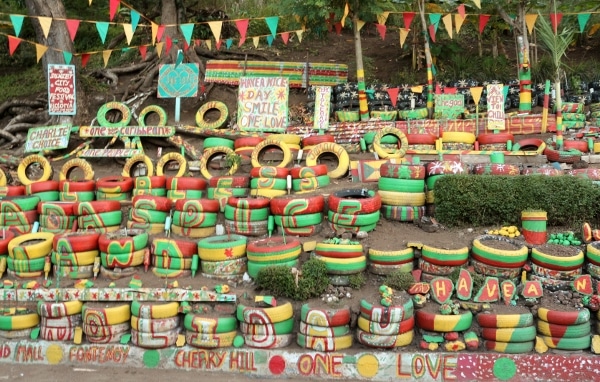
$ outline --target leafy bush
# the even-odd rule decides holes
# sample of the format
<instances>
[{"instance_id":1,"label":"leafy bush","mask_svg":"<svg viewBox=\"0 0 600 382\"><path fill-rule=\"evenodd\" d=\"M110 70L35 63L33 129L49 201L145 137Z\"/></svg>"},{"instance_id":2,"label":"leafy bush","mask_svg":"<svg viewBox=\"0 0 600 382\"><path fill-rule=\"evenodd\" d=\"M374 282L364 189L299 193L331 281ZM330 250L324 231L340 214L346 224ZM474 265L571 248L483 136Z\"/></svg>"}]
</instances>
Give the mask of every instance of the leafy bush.
<instances>
[{"instance_id":1,"label":"leafy bush","mask_svg":"<svg viewBox=\"0 0 600 382\"><path fill-rule=\"evenodd\" d=\"M349 276L349 285L352 289L357 290L363 287L366 283L366 277L363 271L360 273L354 274Z\"/></svg>"},{"instance_id":2,"label":"leafy bush","mask_svg":"<svg viewBox=\"0 0 600 382\"><path fill-rule=\"evenodd\" d=\"M399 291L408 290L414 282L414 278L411 273L406 272L402 272L398 270L391 273L385 278L384 284L395 290Z\"/></svg>"},{"instance_id":3,"label":"leafy bush","mask_svg":"<svg viewBox=\"0 0 600 382\"><path fill-rule=\"evenodd\" d=\"M298 286L296 286L295 276L291 273L291 268L287 266L273 266L262 268L258 273L256 280L256 285L260 288L267 290L273 295L286 297L295 300L305 300L312 297L318 297L325 291L329 283L327 272L326 265L323 261L315 259L310 259L303 264L301 269L302 273L298 281Z\"/></svg>"}]
</instances>

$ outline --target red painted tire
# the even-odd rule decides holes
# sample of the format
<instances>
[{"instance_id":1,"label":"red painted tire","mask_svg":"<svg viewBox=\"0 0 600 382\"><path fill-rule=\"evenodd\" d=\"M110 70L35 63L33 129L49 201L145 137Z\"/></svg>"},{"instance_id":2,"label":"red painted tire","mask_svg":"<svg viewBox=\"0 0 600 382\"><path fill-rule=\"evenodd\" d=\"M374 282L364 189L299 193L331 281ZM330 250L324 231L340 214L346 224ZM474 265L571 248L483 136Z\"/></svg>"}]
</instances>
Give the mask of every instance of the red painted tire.
<instances>
[{"instance_id":1,"label":"red painted tire","mask_svg":"<svg viewBox=\"0 0 600 382\"><path fill-rule=\"evenodd\" d=\"M175 202L174 209L178 211L189 213L191 212L196 213L218 213L220 210L220 203L216 200L203 198L201 199L180 199Z\"/></svg>"},{"instance_id":2,"label":"red painted tire","mask_svg":"<svg viewBox=\"0 0 600 382\"><path fill-rule=\"evenodd\" d=\"M0 186L0 197L25 195L25 186L20 185L22 186Z\"/></svg>"},{"instance_id":3,"label":"red painted tire","mask_svg":"<svg viewBox=\"0 0 600 382\"><path fill-rule=\"evenodd\" d=\"M429 134L408 134L406 135L409 146L410 145L435 145L437 138L435 135Z\"/></svg>"},{"instance_id":4,"label":"red painted tire","mask_svg":"<svg viewBox=\"0 0 600 382\"><path fill-rule=\"evenodd\" d=\"M323 195L306 196L304 197L296 195L290 195L286 196L282 196L271 199L270 206L271 213L275 215L290 216L301 214L308 214L322 212L324 208L324 199Z\"/></svg>"},{"instance_id":5,"label":"red painted tire","mask_svg":"<svg viewBox=\"0 0 600 382\"><path fill-rule=\"evenodd\" d=\"M261 177L266 178L281 178L285 179L290 172L291 171L287 168L271 166L264 166L260 167L255 167L251 169L250 174L251 178L257 178Z\"/></svg>"},{"instance_id":6,"label":"red painted tire","mask_svg":"<svg viewBox=\"0 0 600 382\"><path fill-rule=\"evenodd\" d=\"M507 133L499 133L497 134L479 134L477 137L477 141L480 145L497 144L507 143L508 141L515 142L513 134Z\"/></svg>"},{"instance_id":7,"label":"red painted tire","mask_svg":"<svg viewBox=\"0 0 600 382\"><path fill-rule=\"evenodd\" d=\"M565 325L572 325L585 323L589 322L591 316L589 310L586 308L579 310L566 311L552 310L541 306L538 310L538 319L545 321L552 324Z\"/></svg>"},{"instance_id":8,"label":"red painted tire","mask_svg":"<svg viewBox=\"0 0 600 382\"><path fill-rule=\"evenodd\" d=\"M130 229L126 230L122 230L109 233L101 234L98 239L98 249L104 253L114 254L115 248L123 254L130 253L147 248L148 240L148 233L143 230L137 229Z\"/></svg>"},{"instance_id":9,"label":"red painted tire","mask_svg":"<svg viewBox=\"0 0 600 382\"><path fill-rule=\"evenodd\" d=\"M36 209L32 210L16 212L12 211L8 212L0 212L0 223L3 227L7 227L21 225L33 225L38 219L38 213Z\"/></svg>"},{"instance_id":10,"label":"red painted tire","mask_svg":"<svg viewBox=\"0 0 600 382\"><path fill-rule=\"evenodd\" d=\"M166 180L166 190L206 190L207 186L207 181L201 178L189 177L168 177Z\"/></svg>"},{"instance_id":11,"label":"red painted tire","mask_svg":"<svg viewBox=\"0 0 600 382\"><path fill-rule=\"evenodd\" d=\"M265 140L265 138L261 137L240 137L242 138L237 138L234 142L234 148L237 149L243 147L252 147L252 148L256 146L261 142Z\"/></svg>"},{"instance_id":12,"label":"red painted tire","mask_svg":"<svg viewBox=\"0 0 600 382\"><path fill-rule=\"evenodd\" d=\"M59 253L64 253L85 252L99 249L98 248L98 241L101 234L91 231L87 232L69 232L55 235L53 239L53 251Z\"/></svg>"},{"instance_id":13,"label":"red painted tire","mask_svg":"<svg viewBox=\"0 0 600 382\"><path fill-rule=\"evenodd\" d=\"M427 172L427 176L445 174L463 174L467 173L466 167L462 162L454 161L434 161L427 164L426 168Z\"/></svg>"},{"instance_id":14,"label":"red painted tire","mask_svg":"<svg viewBox=\"0 0 600 382\"><path fill-rule=\"evenodd\" d=\"M75 208L74 206L75 215L79 216L84 215L89 215L101 213L121 210L121 205L119 201L111 200L104 200L102 201L98 201L82 202L76 203Z\"/></svg>"},{"instance_id":15,"label":"red painted tire","mask_svg":"<svg viewBox=\"0 0 600 382\"><path fill-rule=\"evenodd\" d=\"M560 176L564 175L564 171L561 169L557 169L553 167L547 166L543 166L545 167L534 168L530 167L526 168L523 169L521 173L523 175L534 175L555 176Z\"/></svg>"},{"instance_id":16,"label":"red painted tire","mask_svg":"<svg viewBox=\"0 0 600 382\"><path fill-rule=\"evenodd\" d=\"M213 188L248 188L250 183L250 177L246 176L224 176L222 177L212 177L209 181L209 186Z\"/></svg>"},{"instance_id":17,"label":"red painted tire","mask_svg":"<svg viewBox=\"0 0 600 382\"><path fill-rule=\"evenodd\" d=\"M567 150L574 149L586 153L589 151L588 142L583 140L564 140L563 145L564 149Z\"/></svg>"},{"instance_id":18,"label":"red painted tire","mask_svg":"<svg viewBox=\"0 0 600 382\"><path fill-rule=\"evenodd\" d=\"M327 175L328 169L326 164L320 164L322 165L311 166L299 167L295 167L290 170L290 174L293 179L307 178Z\"/></svg>"},{"instance_id":19,"label":"red painted tire","mask_svg":"<svg viewBox=\"0 0 600 382\"><path fill-rule=\"evenodd\" d=\"M139 176L134 178L134 189L147 189L166 188L166 177L162 175L158 175L156 176Z\"/></svg>"},{"instance_id":20,"label":"red painted tire","mask_svg":"<svg viewBox=\"0 0 600 382\"><path fill-rule=\"evenodd\" d=\"M48 180L46 181L41 181L33 182L25 186L26 194L31 195L37 193L51 191L59 191L59 182L52 180Z\"/></svg>"},{"instance_id":21,"label":"red painted tire","mask_svg":"<svg viewBox=\"0 0 600 382\"><path fill-rule=\"evenodd\" d=\"M298 247L302 248L301 247L301 243L299 239L289 237L285 238L278 236L274 236L269 238L259 240L251 241L247 242L246 252L250 254L266 254L278 252L288 252Z\"/></svg>"},{"instance_id":22,"label":"red painted tire","mask_svg":"<svg viewBox=\"0 0 600 382\"><path fill-rule=\"evenodd\" d=\"M518 165L507 164L485 163L478 163L473 168L473 173L479 175L490 175L513 176L520 175L521 171Z\"/></svg>"},{"instance_id":23,"label":"red painted tire","mask_svg":"<svg viewBox=\"0 0 600 382\"><path fill-rule=\"evenodd\" d=\"M5 230L1 236L0 234L0 254L3 255L8 254L8 243L17 235L11 230Z\"/></svg>"},{"instance_id":24,"label":"red painted tire","mask_svg":"<svg viewBox=\"0 0 600 382\"><path fill-rule=\"evenodd\" d=\"M227 205L237 208L250 209L257 209L264 208L270 206L272 202L270 198L258 197L254 198L250 197L238 197L230 196L227 200Z\"/></svg>"},{"instance_id":25,"label":"red painted tire","mask_svg":"<svg viewBox=\"0 0 600 382\"><path fill-rule=\"evenodd\" d=\"M334 143L336 138L332 135L325 134L323 135L314 135L306 137L301 140L301 143L302 147L311 146L317 145L317 144L325 142L330 142Z\"/></svg>"},{"instance_id":26,"label":"red painted tire","mask_svg":"<svg viewBox=\"0 0 600 382\"><path fill-rule=\"evenodd\" d=\"M75 211L76 205L79 203L73 202L61 202L53 201L51 202L41 202L37 204L37 212L41 215L48 215L71 216L76 215Z\"/></svg>"},{"instance_id":27,"label":"red painted tire","mask_svg":"<svg viewBox=\"0 0 600 382\"><path fill-rule=\"evenodd\" d=\"M151 240L150 253L155 256L162 256L167 257L167 256L179 258L188 258L198 254L197 240L191 240L175 238L156 237Z\"/></svg>"},{"instance_id":28,"label":"red painted tire","mask_svg":"<svg viewBox=\"0 0 600 382\"><path fill-rule=\"evenodd\" d=\"M582 169L577 169L567 170L564 175L568 175L577 177L587 179L594 181L600 180L600 169L594 168L586 168Z\"/></svg>"},{"instance_id":29,"label":"red painted tire","mask_svg":"<svg viewBox=\"0 0 600 382\"><path fill-rule=\"evenodd\" d=\"M96 190L107 193L122 193L132 191L134 183L133 178L120 176L109 176L101 178L96 181Z\"/></svg>"},{"instance_id":30,"label":"red painted tire","mask_svg":"<svg viewBox=\"0 0 600 382\"><path fill-rule=\"evenodd\" d=\"M165 212L169 212L173 207L173 203L170 199L166 197L146 195L135 195L132 200L132 207L139 209L152 210Z\"/></svg>"},{"instance_id":31,"label":"red painted tire","mask_svg":"<svg viewBox=\"0 0 600 382\"><path fill-rule=\"evenodd\" d=\"M65 180L61 180L59 183L59 191L64 192L88 192L96 190L96 183L94 180L74 181Z\"/></svg>"},{"instance_id":32,"label":"red painted tire","mask_svg":"<svg viewBox=\"0 0 600 382\"><path fill-rule=\"evenodd\" d=\"M421 165L395 164L388 162L384 162L380 167L380 176L384 177L400 179L424 179L426 172L425 166Z\"/></svg>"},{"instance_id":33,"label":"red painted tire","mask_svg":"<svg viewBox=\"0 0 600 382\"><path fill-rule=\"evenodd\" d=\"M380 195L378 193L364 189L349 189L335 192L330 195L328 199L328 206L330 211L343 214L369 214L380 210L382 204Z\"/></svg>"}]
</instances>

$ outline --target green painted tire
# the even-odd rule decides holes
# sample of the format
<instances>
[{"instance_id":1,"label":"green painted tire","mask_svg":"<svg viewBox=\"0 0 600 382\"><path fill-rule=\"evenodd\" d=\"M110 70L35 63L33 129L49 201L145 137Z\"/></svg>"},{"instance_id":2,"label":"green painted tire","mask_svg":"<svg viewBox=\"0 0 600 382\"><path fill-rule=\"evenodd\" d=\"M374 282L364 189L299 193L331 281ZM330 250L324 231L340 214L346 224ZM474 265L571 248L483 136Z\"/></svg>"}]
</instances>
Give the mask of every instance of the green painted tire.
<instances>
[{"instance_id":1,"label":"green painted tire","mask_svg":"<svg viewBox=\"0 0 600 382\"><path fill-rule=\"evenodd\" d=\"M114 101L106 103L100 107L97 113L97 120L99 125L105 127L123 127L129 125L132 115L130 108L126 104L119 102ZM122 115L122 119L117 122L109 122L106 118L106 114L111 110L116 110L120 111Z\"/></svg>"},{"instance_id":2,"label":"green painted tire","mask_svg":"<svg viewBox=\"0 0 600 382\"><path fill-rule=\"evenodd\" d=\"M346 335L331 337L323 337L306 335L301 333L297 333L296 343L303 348L321 352L337 352L352 347L353 343L353 335Z\"/></svg>"},{"instance_id":3,"label":"green painted tire","mask_svg":"<svg viewBox=\"0 0 600 382\"><path fill-rule=\"evenodd\" d=\"M328 274L343 275L347 275L359 273L366 269L366 256L363 256L351 258L342 258L340 259L336 258L313 255L313 258L323 261L325 263Z\"/></svg>"},{"instance_id":4,"label":"green painted tire","mask_svg":"<svg viewBox=\"0 0 600 382\"><path fill-rule=\"evenodd\" d=\"M320 242L316 244L315 250L315 254L320 256L334 258L354 258L358 257L363 256L363 246L360 244L336 244Z\"/></svg>"},{"instance_id":5,"label":"green painted tire","mask_svg":"<svg viewBox=\"0 0 600 382\"><path fill-rule=\"evenodd\" d=\"M421 193L425 191L425 181L422 179L400 179L392 178L380 177L378 181L378 186L379 190L388 191L398 192L417 193Z\"/></svg>"},{"instance_id":6,"label":"green painted tire","mask_svg":"<svg viewBox=\"0 0 600 382\"><path fill-rule=\"evenodd\" d=\"M169 215L168 212L158 211L154 210L144 209L131 208L128 215L128 219L133 222L152 223L165 223L166 219Z\"/></svg>"},{"instance_id":7,"label":"green painted tire","mask_svg":"<svg viewBox=\"0 0 600 382\"><path fill-rule=\"evenodd\" d=\"M469 258L469 248L465 247L456 249L451 249L437 248L427 245L423 245L421 252L424 260L432 264L442 266L457 266L465 264Z\"/></svg>"},{"instance_id":8,"label":"green painted tire","mask_svg":"<svg viewBox=\"0 0 600 382\"><path fill-rule=\"evenodd\" d=\"M364 226L354 226L335 223L333 223L329 222L329 226L335 231L342 230L340 231L345 231L349 232L356 233L360 231L370 232L376 228L377 224L373 224Z\"/></svg>"},{"instance_id":9,"label":"green painted tire","mask_svg":"<svg viewBox=\"0 0 600 382\"><path fill-rule=\"evenodd\" d=\"M484 235L474 239L472 249L472 257L476 260L488 265L506 268L518 268L523 266L527 260L529 251L525 245L510 239L501 236L489 235ZM503 250L484 245L487 240L500 240L511 244L516 248L513 250Z\"/></svg>"},{"instance_id":10,"label":"green painted tire","mask_svg":"<svg viewBox=\"0 0 600 382\"><path fill-rule=\"evenodd\" d=\"M534 341L536 336L536 327L532 325L532 326L521 327L515 328L483 328L481 332L481 337L485 340L514 343L517 342L527 342Z\"/></svg>"},{"instance_id":11,"label":"green painted tire","mask_svg":"<svg viewBox=\"0 0 600 382\"><path fill-rule=\"evenodd\" d=\"M346 335L350 333L350 325L332 326L320 326L308 324L301 320L298 333L303 334L308 336L323 337L337 337Z\"/></svg>"},{"instance_id":12,"label":"green painted tire","mask_svg":"<svg viewBox=\"0 0 600 382\"><path fill-rule=\"evenodd\" d=\"M539 334L550 337L561 338L577 338L586 336L590 335L591 331L591 322L581 323L583 324L566 325L552 324L547 322L540 319L537 322L537 329Z\"/></svg>"},{"instance_id":13,"label":"green painted tire","mask_svg":"<svg viewBox=\"0 0 600 382\"><path fill-rule=\"evenodd\" d=\"M198 253L201 260L208 261L222 261L242 257L247 253L247 244L248 240L245 236L233 234L235 235L221 235L204 238L198 241Z\"/></svg>"},{"instance_id":14,"label":"green painted tire","mask_svg":"<svg viewBox=\"0 0 600 382\"><path fill-rule=\"evenodd\" d=\"M78 222L78 229L82 230L89 228L98 228L114 226L120 226L122 219L122 210L115 211L103 212L95 214L83 215L78 216L77 220Z\"/></svg>"},{"instance_id":15,"label":"green painted tire","mask_svg":"<svg viewBox=\"0 0 600 382\"><path fill-rule=\"evenodd\" d=\"M534 348L535 341L523 342L507 342L489 341L485 340L487 341L483 341L484 347L487 350L493 351L498 353L513 354L517 354L530 353Z\"/></svg>"},{"instance_id":16,"label":"green painted tire","mask_svg":"<svg viewBox=\"0 0 600 382\"><path fill-rule=\"evenodd\" d=\"M400 192L379 190L378 193L380 195L382 204L384 205L399 206L424 206L426 202L425 192L417 193L406 193Z\"/></svg>"},{"instance_id":17,"label":"green painted tire","mask_svg":"<svg viewBox=\"0 0 600 382\"><path fill-rule=\"evenodd\" d=\"M260 221L267 220L269 215L269 207L252 209L242 208L236 208L226 204L224 211L224 215L225 219L239 222Z\"/></svg>"},{"instance_id":18,"label":"green painted tire","mask_svg":"<svg viewBox=\"0 0 600 382\"><path fill-rule=\"evenodd\" d=\"M538 247L531 248L531 261L540 266L560 271L573 270L582 267L585 259L583 251L576 247L569 247L565 248L561 245L563 252L567 249L572 249L573 255L571 256L557 256L544 252L544 248ZM545 244L548 246L560 246L557 244L553 245L549 244Z\"/></svg>"},{"instance_id":19,"label":"green painted tire","mask_svg":"<svg viewBox=\"0 0 600 382\"><path fill-rule=\"evenodd\" d=\"M260 178L252 178L250 182L250 189L264 189L283 190L287 190L287 179L277 178L271 178L264 177Z\"/></svg>"},{"instance_id":20,"label":"green painted tire","mask_svg":"<svg viewBox=\"0 0 600 382\"><path fill-rule=\"evenodd\" d=\"M561 350L583 350L588 349L591 345L591 336L587 335L577 338L564 338L552 337L541 335L540 337L543 341L549 348Z\"/></svg>"},{"instance_id":21,"label":"green painted tire","mask_svg":"<svg viewBox=\"0 0 600 382\"><path fill-rule=\"evenodd\" d=\"M217 224L218 213L207 212L193 213L189 213L175 210L173 213L172 222L174 225L187 228L201 228L212 227Z\"/></svg>"},{"instance_id":22,"label":"green painted tire","mask_svg":"<svg viewBox=\"0 0 600 382\"><path fill-rule=\"evenodd\" d=\"M184 328L191 332L209 334L217 334L230 332L236 330L238 322L235 316L230 316L218 317L206 316L200 313L187 313L184 318Z\"/></svg>"},{"instance_id":23,"label":"green painted tire","mask_svg":"<svg viewBox=\"0 0 600 382\"><path fill-rule=\"evenodd\" d=\"M457 315L445 315L433 313L422 310L417 310L415 313L416 322L418 327L426 331L441 332L448 332L468 330L471 326L473 318L471 311L467 311Z\"/></svg>"},{"instance_id":24,"label":"green painted tire","mask_svg":"<svg viewBox=\"0 0 600 382\"><path fill-rule=\"evenodd\" d=\"M368 255L369 261L376 264L384 264L397 265L406 263L414 261L414 250L411 246L401 250L390 250L392 251L377 250L369 247Z\"/></svg>"},{"instance_id":25,"label":"green painted tire","mask_svg":"<svg viewBox=\"0 0 600 382\"><path fill-rule=\"evenodd\" d=\"M39 324L39 315L24 308L16 308L13 307L9 308L5 308L0 315L0 330L10 331L14 331L37 327L36 326Z\"/></svg>"},{"instance_id":26,"label":"green painted tire","mask_svg":"<svg viewBox=\"0 0 600 382\"><path fill-rule=\"evenodd\" d=\"M8 269L18 274L21 273L34 272L43 271L46 259L46 257L37 258L33 259L26 259L20 260L9 257L7 259L7 265Z\"/></svg>"},{"instance_id":27,"label":"green painted tire","mask_svg":"<svg viewBox=\"0 0 600 382\"><path fill-rule=\"evenodd\" d=\"M166 111L161 107L157 105L148 105L141 110L138 116L138 126L146 126L145 120L148 114L152 113L156 113L159 118L159 123L155 126L165 126L168 120Z\"/></svg>"},{"instance_id":28,"label":"green painted tire","mask_svg":"<svg viewBox=\"0 0 600 382\"><path fill-rule=\"evenodd\" d=\"M322 213L318 212L318 213L307 214L288 216L277 215L273 215L275 225L282 227L291 228L301 228L320 224L323 218Z\"/></svg>"},{"instance_id":29,"label":"green painted tire","mask_svg":"<svg viewBox=\"0 0 600 382\"><path fill-rule=\"evenodd\" d=\"M327 175L322 175L322 176L302 178L292 180L292 190L296 192L308 192L313 191L317 189L327 187L330 183L330 177Z\"/></svg>"},{"instance_id":30,"label":"green painted tire","mask_svg":"<svg viewBox=\"0 0 600 382\"><path fill-rule=\"evenodd\" d=\"M381 213L385 219L396 221L407 222L413 222L416 220L420 220L422 216L425 216L426 212L426 206L402 206L382 205L381 209Z\"/></svg>"},{"instance_id":31,"label":"green painted tire","mask_svg":"<svg viewBox=\"0 0 600 382\"><path fill-rule=\"evenodd\" d=\"M483 312L476 315L476 320L480 327L487 328L516 328L532 326L534 324L534 320L533 316L530 312L518 314L496 314Z\"/></svg>"},{"instance_id":32,"label":"green painted tire","mask_svg":"<svg viewBox=\"0 0 600 382\"><path fill-rule=\"evenodd\" d=\"M375 224L379 221L380 217L380 211L375 212L367 214L343 214L334 212L330 210L328 212L328 221L334 224L337 224L351 226L367 226Z\"/></svg>"},{"instance_id":33,"label":"green painted tire","mask_svg":"<svg viewBox=\"0 0 600 382\"><path fill-rule=\"evenodd\" d=\"M272 324L253 324L242 321L240 321L240 332L245 335L253 335L257 336L268 335L276 335L289 334L293 332L294 324L294 319L293 317L286 320Z\"/></svg>"},{"instance_id":34,"label":"green painted tire","mask_svg":"<svg viewBox=\"0 0 600 382\"><path fill-rule=\"evenodd\" d=\"M109 193L98 190L96 192L96 200L113 201L123 201L128 200L131 198L131 194L129 192L117 193Z\"/></svg>"}]
</instances>

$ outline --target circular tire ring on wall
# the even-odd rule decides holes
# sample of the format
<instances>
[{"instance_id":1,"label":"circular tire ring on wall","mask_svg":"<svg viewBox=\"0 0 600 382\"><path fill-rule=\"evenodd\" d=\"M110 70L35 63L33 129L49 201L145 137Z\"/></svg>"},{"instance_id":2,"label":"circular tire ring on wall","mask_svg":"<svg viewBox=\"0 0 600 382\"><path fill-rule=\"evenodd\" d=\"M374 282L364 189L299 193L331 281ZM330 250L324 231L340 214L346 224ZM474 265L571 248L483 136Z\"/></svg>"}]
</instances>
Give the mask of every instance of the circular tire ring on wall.
<instances>
[{"instance_id":1,"label":"circular tire ring on wall","mask_svg":"<svg viewBox=\"0 0 600 382\"><path fill-rule=\"evenodd\" d=\"M157 105L149 105L142 109L138 117L138 126L146 126L145 120L148 114L155 113L159 116L159 122L155 126L165 126L168 120L166 111L161 107Z\"/></svg>"},{"instance_id":2,"label":"circular tire ring on wall","mask_svg":"<svg viewBox=\"0 0 600 382\"><path fill-rule=\"evenodd\" d=\"M159 176L165 175L164 170L165 166L169 164L169 162L176 162L180 165L177 173L174 177L179 177L183 176L187 171L187 161L184 156L179 153L175 152L171 152L161 156L156 165L156 175Z\"/></svg>"},{"instance_id":3,"label":"circular tire ring on wall","mask_svg":"<svg viewBox=\"0 0 600 382\"><path fill-rule=\"evenodd\" d=\"M78 168L82 171L84 176L82 180L94 180L94 173L93 169L91 165L87 160L79 158L74 158L64 163L60 171L59 176L59 180L63 181L66 180L70 180L69 178L71 175L72 171Z\"/></svg>"},{"instance_id":4,"label":"circular tire ring on wall","mask_svg":"<svg viewBox=\"0 0 600 382\"><path fill-rule=\"evenodd\" d=\"M320 157L325 154L332 154L338 159L338 165L335 169L328 172L329 177L335 179L341 178L347 173L350 163L349 156L346 150L339 144L329 142L325 142L314 146L306 158L306 166L317 166Z\"/></svg>"},{"instance_id":5,"label":"circular tire ring on wall","mask_svg":"<svg viewBox=\"0 0 600 382\"><path fill-rule=\"evenodd\" d=\"M208 129L218 129L222 127L225 123L228 117L228 110L227 106L223 102L217 101L212 101L206 103L199 108L196 114L195 120L198 127ZM206 122L204 117L207 112L213 109L215 109L220 112L220 117L216 120L212 122Z\"/></svg>"},{"instance_id":6,"label":"circular tire ring on wall","mask_svg":"<svg viewBox=\"0 0 600 382\"><path fill-rule=\"evenodd\" d=\"M141 154L136 154L128 159L125 163L123 170L121 175L125 177L135 177L132 175L132 171L136 165L144 164L148 172L144 176L154 176L154 166L151 159L147 155Z\"/></svg>"},{"instance_id":7,"label":"circular tire ring on wall","mask_svg":"<svg viewBox=\"0 0 600 382\"><path fill-rule=\"evenodd\" d=\"M208 170L208 165L212 158L220 154L224 155L226 157L229 155L236 155L234 151L231 148L223 146L216 146L218 147L213 147L204 151L200 160L200 172L206 179L210 179L214 177ZM226 174L227 176L234 174L238 169L238 165L235 161Z\"/></svg>"},{"instance_id":8,"label":"circular tire ring on wall","mask_svg":"<svg viewBox=\"0 0 600 382\"><path fill-rule=\"evenodd\" d=\"M266 139L258 144L254 149L251 156L252 167L260 167L264 166L260 162L260 157L263 152L268 148L273 146L277 147L282 150L283 154L283 158L281 162L274 167L285 167L293 160L292 155L289 146L285 142L272 139Z\"/></svg>"},{"instance_id":9,"label":"circular tire ring on wall","mask_svg":"<svg viewBox=\"0 0 600 382\"><path fill-rule=\"evenodd\" d=\"M396 128L392 127L388 127L379 130L375 135L373 139L373 147L375 151L381 159L390 158L402 158L405 154L408 147L408 141L406 136L403 132ZM397 137L400 143L399 149L392 152L386 151L381 145L381 139L386 135L393 135Z\"/></svg>"},{"instance_id":10,"label":"circular tire ring on wall","mask_svg":"<svg viewBox=\"0 0 600 382\"><path fill-rule=\"evenodd\" d=\"M126 126L130 123L132 115L129 107L123 103L119 102L109 102L100 107L97 113L97 119L100 126L107 127L121 127ZM107 113L112 110L117 110L121 112L122 116L121 120L117 122L109 122L106 118Z\"/></svg>"},{"instance_id":11,"label":"circular tire ring on wall","mask_svg":"<svg viewBox=\"0 0 600 382\"><path fill-rule=\"evenodd\" d=\"M18 178L21 183L25 186L34 182L41 181L46 181L51 179L53 174L53 169L48 159L40 155L34 154L26 157L21 161L18 167L17 172ZM38 164L41 168L43 172L40 178L34 180L29 178L27 174L27 170L29 166L34 164Z\"/></svg>"}]
</instances>

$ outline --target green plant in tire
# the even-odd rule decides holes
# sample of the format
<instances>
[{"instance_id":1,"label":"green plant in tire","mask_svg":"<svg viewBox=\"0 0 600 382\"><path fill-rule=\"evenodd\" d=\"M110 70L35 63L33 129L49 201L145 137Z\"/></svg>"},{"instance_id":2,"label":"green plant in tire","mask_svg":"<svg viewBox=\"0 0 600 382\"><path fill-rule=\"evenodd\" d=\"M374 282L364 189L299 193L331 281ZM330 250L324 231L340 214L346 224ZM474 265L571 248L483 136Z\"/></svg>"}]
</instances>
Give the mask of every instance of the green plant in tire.
<instances>
[{"instance_id":1,"label":"green plant in tire","mask_svg":"<svg viewBox=\"0 0 600 382\"><path fill-rule=\"evenodd\" d=\"M411 273L407 272L403 272L398 270L389 274L385 279L384 284L390 287L395 290L400 291L404 290L405 291L409 289L414 283L414 278Z\"/></svg>"},{"instance_id":2,"label":"green plant in tire","mask_svg":"<svg viewBox=\"0 0 600 382\"><path fill-rule=\"evenodd\" d=\"M291 271L291 268L286 266L271 266L263 268L258 272L256 279L256 285L260 288L267 290L273 295L286 297L295 300L305 300L312 297L318 297L325 291L329 283L327 272L326 264L320 260L314 259L310 259L303 264L301 269L302 275L298 282L298 286L296 286L295 278Z\"/></svg>"},{"instance_id":3,"label":"green plant in tire","mask_svg":"<svg viewBox=\"0 0 600 382\"><path fill-rule=\"evenodd\" d=\"M361 289L366 283L366 277L363 271L359 273L355 274L349 276L349 285L352 289L357 290Z\"/></svg>"},{"instance_id":4,"label":"green plant in tire","mask_svg":"<svg viewBox=\"0 0 600 382\"><path fill-rule=\"evenodd\" d=\"M226 155L225 159L225 163L227 168L231 168L235 166L239 167L241 164L241 156L237 154L233 153L230 153Z\"/></svg>"}]
</instances>

